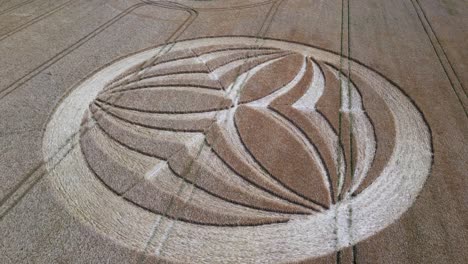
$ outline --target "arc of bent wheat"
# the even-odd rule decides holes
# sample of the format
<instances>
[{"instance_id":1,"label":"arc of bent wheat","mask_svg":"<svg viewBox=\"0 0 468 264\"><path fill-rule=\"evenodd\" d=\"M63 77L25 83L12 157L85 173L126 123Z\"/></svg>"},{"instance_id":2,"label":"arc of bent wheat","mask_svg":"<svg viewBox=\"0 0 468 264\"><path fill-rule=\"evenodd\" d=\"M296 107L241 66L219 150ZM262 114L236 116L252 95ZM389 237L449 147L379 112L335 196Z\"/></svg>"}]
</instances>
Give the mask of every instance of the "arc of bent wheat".
<instances>
[{"instance_id":1,"label":"arc of bent wheat","mask_svg":"<svg viewBox=\"0 0 468 264\"><path fill-rule=\"evenodd\" d=\"M218 45L170 52L160 57L154 65L137 65L119 76L104 89L90 106L86 118L97 124L81 140L81 147L90 168L109 188L129 200L151 211L193 223L213 225L253 225L283 222L308 214L322 211L368 185L375 155L376 141L372 122L364 109L362 97L354 84L348 84L345 75L332 67L295 53L287 52L274 48L243 45ZM343 140L337 125L339 111L344 123L349 125L352 140ZM183 199L178 187L184 183L193 183L194 189L190 200ZM340 108L332 105L339 101L343 102ZM198 151L201 144L207 147Z\"/></svg>"}]
</instances>

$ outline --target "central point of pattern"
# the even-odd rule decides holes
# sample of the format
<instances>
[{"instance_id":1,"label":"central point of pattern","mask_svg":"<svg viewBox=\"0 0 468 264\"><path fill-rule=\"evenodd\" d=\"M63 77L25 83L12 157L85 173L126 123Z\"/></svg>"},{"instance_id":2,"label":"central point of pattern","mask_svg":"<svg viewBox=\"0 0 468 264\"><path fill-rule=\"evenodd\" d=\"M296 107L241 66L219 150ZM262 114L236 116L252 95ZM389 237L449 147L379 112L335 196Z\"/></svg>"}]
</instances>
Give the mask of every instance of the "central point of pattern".
<instances>
[{"instance_id":1,"label":"central point of pattern","mask_svg":"<svg viewBox=\"0 0 468 264\"><path fill-rule=\"evenodd\" d=\"M363 100L353 83L347 83L346 75L329 65L300 54L275 48L244 45L215 45L170 52L132 67L108 84L91 104L83 119L80 143L83 154L90 169L108 188L128 201L153 212L182 221L208 225L259 225L285 222L325 211L335 204L361 191L377 176L383 167L372 166L376 149L376 138L370 117L363 109ZM387 111L384 105L376 105L374 116L378 118ZM391 140L394 135L389 131L386 136Z\"/></svg>"}]
</instances>

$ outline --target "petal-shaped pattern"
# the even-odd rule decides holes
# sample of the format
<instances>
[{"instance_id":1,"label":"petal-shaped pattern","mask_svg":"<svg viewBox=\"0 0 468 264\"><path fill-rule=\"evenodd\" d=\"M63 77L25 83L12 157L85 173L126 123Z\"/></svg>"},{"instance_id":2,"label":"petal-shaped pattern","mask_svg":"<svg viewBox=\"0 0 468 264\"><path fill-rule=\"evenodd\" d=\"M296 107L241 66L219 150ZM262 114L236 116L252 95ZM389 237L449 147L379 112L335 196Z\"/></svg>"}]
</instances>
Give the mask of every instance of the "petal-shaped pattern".
<instances>
[{"instance_id":1,"label":"petal-shaped pattern","mask_svg":"<svg viewBox=\"0 0 468 264\"><path fill-rule=\"evenodd\" d=\"M105 87L104 91L111 90L117 87L139 80L140 75L144 72L148 70L148 68L154 65L159 65L164 64L164 66L170 65L171 62L184 60L185 59L193 59L195 56L195 54L189 50L177 50L179 51L168 52L170 53L161 54L156 58L154 62L150 63L147 61L138 64L130 68L123 73L119 75L109 84Z\"/></svg>"},{"instance_id":2,"label":"petal-shaped pattern","mask_svg":"<svg viewBox=\"0 0 468 264\"><path fill-rule=\"evenodd\" d=\"M267 193L247 185L242 182L236 174L219 174L217 169L222 169L224 164L219 161L219 157L214 154L209 148L204 148L200 153L194 153L188 150L184 149L173 156L168 161L169 167L178 175L193 183L198 187L216 196L234 203L243 205L247 207L273 212L302 214L311 213L311 210L286 202ZM209 166L204 162L208 160L210 161Z\"/></svg>"},{"instance_id":3,"label":"petal-shaped pattern","mask_svg":"<svg viewBox=\"0 0 468 264\"><path fill-rule=\"evenodd\" d=\"M292 54L274 61L270 64L263 67L247 80L242 90L239 102L244 103L250 102L266 96L285 86L294 79L299 72L302 66L304 60L303 56L296 54Z\"/></svg>"},{"instance_id":4,"label":"petal-shaped pattern","mask_svg":"<svg viewBox=\"0 0 468 264\"><path fill-rule=\"evenodd\" d=\"M278 179L292 190L305 197L322 205L328 206L330 203L328 190L321 176L322 171L320 171L309 150L301 139L292 131L283 125L270 114L264 111L258 110L245 106L240 106L237 110L235 118L238 130L243 142L261 165L274 177ZM255 119L255 123L250 121Z\"/></svg>"},{"instance_id":5,"label":"petal-shaped pattern","mask_svg":"<svg viewBox=\"0 0 468 264\"><path fill-rule=\"evenodd\" d=\"M112 95L104 94L99 96L97 100L114 105L121 108L153 113L191 113L204 112L229 108L232 104L231 100L223 97L221 93L205 89L198 88L182 87L173 88L171 87L156 87L158 88L135 90Z\"/></svg>"},{"instance_id":6,"label":"petal-shaped pattern","mask_svg":"<svg viewBox=\"0 0 468 264\"><path fill-rule=\"evenodd\" d=\"M358 76L354 76L353 81L357 89L361 91L364 109L370 123L374 131L375 145L375 151L373 163L367 174L355 191L355 194L361 192L367 187L381 174L387 163L393 153L393 146L395 145L396 135L395 121L393 116L390 115L390 110L383 100L383 99L378 96L371 85L364 81Z\"/></svg>"},{"instance_id":7,"label":"petal-shaped pattern","mask_svg":"<svg viewBox=\"0 0 468 264\"><path fill-rule=\"evenodd\" d=\"M334 70L335 75L339 78L341 78L342 102L341 110L349 123L348 127L348 131L350 138L350 160L351 176L349 191L351 194L355 191L367 175L370 168L374 160L376 145L376 141L374 131L370 120L367 114L364 112L362 98L359 92L353 83L349 81L345 74L339 74L338 71Z\"/></svg>"},{"instance_id":8,"label":"petal-shaped pattern","mask_svg":"<svg viewBox=\"0 0 468 264\"><path fill-rule=\"evenodd\" d=\"M235 61L222 66L214 70L211 74L217 78L218 78L221 83L225 89L229 88L232 85L238 80L238 77L245 73L262 64L268 63L269 61L283 57L287 55L287 53L275 53L270 55L247 57L243 60Z\"/></svg>"},{"instance_id":9,"label":"petal-shaped pattern","mask_svg":"<svg viewBox=\"0 0 468 264\"><path fill-rule=\"evenodd\" d=\"M260 165L256 163L254 158L250 154L243 144L237 132L232 132L235 130L234 120L229 120L229 124L225 127L216 124L210 129L206 139L215 152L227 166L241 178L253 185L279 198L294 204L303 206L315 210L319 209L316 205L307 200L302 197L295 194L285 187L283 183L271 177Z\"/></svg>"},{"instance_id":10,"label":"petal-shaped pattern","mask_svg":"<svg viewBox=\"0 0 468 264\"><path fill-rule=\"evenodd\" d=\"M266 50L252 50L246 49L248 50L234 50L222 51L214 53L205 54L198 57L200 61L204 62L209 70L213 71L221 67L234 62L239 61L243 61L257 57L260 57L266 55L283 54L285 53L277 50L264 49Z\"/></svg>"},{"instance_id":11,"label":"petal-shaped pattern","mask_svg":"<svg viewBox=\"0 0 468 264\"><path fill-rule=\"evenodd\" d=\"M160 169L158 176L147 181L142 182L127 192L124 196L128 199L151 211L173 218L199 224L221 225L255 225L271 223L286 222L288 218L279 214L266 213L227 202L209 194L197 188L190 185L179 178L166 166ZM184 199L184 191L191 192L191 199L188 201Z\"/></svg>"},{"instance_id":12,"label":"petal-shaped pattern","mask_svg":"<svg viewBox=\"0 0 468 264\"><path fill-rule=\"evenodd\" d=\"M121 144L126 146L130 149L148 156L166 159L181 149L184 145L183 143L187 141L187 139L173 133L164 131L154 131L146 129L142 127L133 126L111 116L104 111L99 111L100 108L92 106L93 113L93 117L96 121L97 126L111 139Z\"/></svg>"},{"instance_id":13,"label":"petal-shaped pattern","mask_svg":"<svg viewBox=\"0 0 468 264\"><path fill-rule=\"evenodd\" d=\"M319 113L315 111L308 112L304 112L287 105L277 105L274 109L287 118L299 128L313 145L315 146L316 156L319 160L316 162L322 162L327 174L323 175L325 180L327 181L327 188L329 188L331 197L334 203L336 202L337 182L335 182L338 176L337 173L337 166L341 167L341 172L344 172L345 163L337 164L337 136L325 118Z\"/></svg>"},{"instance_id":14,"label":"petal-shaped pattern","mask_svg":"<svg viewBox=\"0 0 468 264\"><path fill-rule=\"evenodd\" d=\"M314 73L312 63L308 58L305 63L305 66L303 74L301 77L291 88L286 90L282 89L271 95L259 100L260 101L268 99L269 106L282 105L292 105L302 97L308 90L312 89L312 84Z\"/></svg>"},{"instance_id":15,"label":"petal-shaped pattern","mask_svg":"<svg viewBox=\"0 0 468 264\"><path fill-rule=\"evenodd\" d=\"M139 111L118 108L111 105L102 104L107 106L106 112L110 115L123 121L136 124L144 127L162 130L190 132L203 132L212 125L215 119L216 112L209 112L186 114L169 114L147 113Z\"/></svg>"},{"instance_id":16,"label":"petal-shaped pattern","mask_svg":"<svg viewBox=\"0 0 468 264\"><path fill-rule=\"evenodd\" d=\"M111 186L114 191L120 194L123 193L137 183L144 175L146 170L148 170L156 160L150 161L148 157L146 157L146 161L138 167L138 158L135 158L135 155L128 154L128 151L114 142L104 135L102 131L96 126L95 126L81 136L80 140L81 148L88 164L93 171L106 185Z\"/></svg>"}]
</instances>

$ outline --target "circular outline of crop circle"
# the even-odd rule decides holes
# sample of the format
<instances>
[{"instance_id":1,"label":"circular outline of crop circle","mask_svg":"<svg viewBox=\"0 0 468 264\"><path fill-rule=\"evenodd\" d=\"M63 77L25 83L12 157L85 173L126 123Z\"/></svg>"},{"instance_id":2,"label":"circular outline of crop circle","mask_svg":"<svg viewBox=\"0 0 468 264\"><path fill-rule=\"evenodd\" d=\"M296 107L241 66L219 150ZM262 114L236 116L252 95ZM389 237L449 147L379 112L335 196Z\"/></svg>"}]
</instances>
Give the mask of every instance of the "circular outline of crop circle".
<instances>
[{"instance_id":1,"label":"circular outline of crop circle","mask_svg":"<svg viewBox=\"0 0 468 264\"><path fill-rule=\"evenodd\" d=\"M248 263L258 261L265 263L299 260L326 255L359 242L377 233L398 219L413 203L429 175L432 162L432 155L430 131L422 115L408 97L397 87L378 73L354 61L349 61L355 75L373 86L374 90L386 103L394 119L396 132L395 146L386 167L375 181L358 195L334 205L328 211L283 223L260 226L236 227L202 226L165 218L134 205L111 192L90 172L85 163L78 143L81 119L88 106L106 84L127 69L156 55L168 46L158 46L121 59L100 70L73 89L61 102L51 117L44 133L43 151L49 173L48 179L58 197L75 217L92 226L98 232L111 238L128 247L140 250L146 249L151 239L149 252L169 260L179 262L214 263L223 261ZM172 51L215 44L244 44L274 47L299 53L333 65L340 65L340 56L331 52L300 44L283 41L248 37L217 37L180 41L172 47ZM164 235L164 230L170 230L170 235Z\"/></svg>"}]
</instances>

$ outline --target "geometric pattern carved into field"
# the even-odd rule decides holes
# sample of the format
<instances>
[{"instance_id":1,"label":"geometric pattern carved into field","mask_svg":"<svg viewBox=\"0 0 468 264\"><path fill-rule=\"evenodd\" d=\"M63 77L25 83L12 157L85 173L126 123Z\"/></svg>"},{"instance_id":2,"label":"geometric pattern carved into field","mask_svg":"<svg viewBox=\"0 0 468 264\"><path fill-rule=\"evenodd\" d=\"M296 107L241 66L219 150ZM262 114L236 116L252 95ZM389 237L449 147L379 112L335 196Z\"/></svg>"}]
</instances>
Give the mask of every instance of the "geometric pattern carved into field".
<instances>
[{"instance_id":1,"label":"geometric pattern carved into field","mask_svg":"<svg viewBox=\"0 0 468 264\"><path fill-rule=\"evenodd\" d=\"M61 102L52 116L44 134L43 149L52 188L70 212L103 233L131 247L158 255L162 251L169 261L200 263L233 262L250 263L256 262L269 263L287 262L325 255L357 243L375 234L395 221L411 206L429 174L432 158L430 131L422 114L410 99L392 82L364 65L324 50L284 41L239 37L222 37L187 40L139 52L108 65L76 87ZM56 158L58 152L69 152L63 160ZM346 63L353 77L340 66ZM289 249L278 251L286 243Z\"/></svg>"},{"instance_id":2,"label":"geometric pattern carved into field","mask_svg":"<svg viewBox=\"0 0 468 264\"><path fill-rule=\"evenodd\" d=\"M368 186L382 171L391 154L395 133L394 123L387 107L367 83L356 77L357 84L348 82L348 77L333 66L298 53L271 47L261 47L253 45L236 44L232 45L213 45L169 52L154 61L148 60L135 66L118 76L99 93L84 116L82 130L91 129L81 136L80 145L89 167L100 180L117 194L147 210L178 220L207 225L259 225L283 222L324 211L340 201L358 193ZM191 199L179 191L183 182L193 184Z\"/></svg>"}]
</instances>

